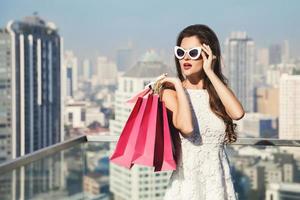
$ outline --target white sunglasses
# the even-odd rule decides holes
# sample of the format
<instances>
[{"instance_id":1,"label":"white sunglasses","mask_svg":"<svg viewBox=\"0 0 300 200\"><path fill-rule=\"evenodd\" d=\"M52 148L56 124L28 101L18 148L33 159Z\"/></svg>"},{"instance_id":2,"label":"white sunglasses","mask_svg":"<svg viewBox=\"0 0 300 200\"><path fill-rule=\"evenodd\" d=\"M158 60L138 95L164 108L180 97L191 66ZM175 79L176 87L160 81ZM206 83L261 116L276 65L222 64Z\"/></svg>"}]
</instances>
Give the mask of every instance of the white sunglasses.
<instances>
[{"instance_id":1,"label":"white sunglasses","mask_svg":"<svg viewBox=\"0 0 300 200\"><path fill-rule=\"evenodd\" d=\"M201 54L201 49L202 51L201 47L195 47L188 50L185 50L184 48L177 46L175 46L174 49L175 56L180 60L184 58L187 52L189 56L192 60L195 60L199 58Z\"/></svg>"}]
</instances>

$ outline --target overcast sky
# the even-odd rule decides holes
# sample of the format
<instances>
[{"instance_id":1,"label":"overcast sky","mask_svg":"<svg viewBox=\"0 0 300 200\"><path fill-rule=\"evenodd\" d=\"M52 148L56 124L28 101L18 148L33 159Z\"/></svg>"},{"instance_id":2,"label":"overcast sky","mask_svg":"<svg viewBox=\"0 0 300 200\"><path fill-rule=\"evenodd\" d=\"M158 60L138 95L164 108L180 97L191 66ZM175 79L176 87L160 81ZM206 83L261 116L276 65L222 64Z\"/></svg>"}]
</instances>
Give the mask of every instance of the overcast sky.
<instances>
[{"instance_id":1,"label":"overcast sky","mask_svg":"<svg viewBox=\"0 0 300 200\"><path fill-rule=\"evenodd\" d=\"M106 55L113 59L117 48L126 46L128 42L132 43L134 48L139 52L143 52L149 49L155 49L168 54L173 52L172 49L175 43L176 37L180 30L191 24L200 23L209 25L217 34L222 43L231 31L246 31L251 38L256 42L257 46L267 46L273 43L280 43L285 39L289 40L293 55L300 56L300 1L296 0L258 0L244 1L240 0L212 1L207 1L195 0L191 1L165 0L133 0L129 1L123 0L115 1L117 0L0 0L0 27L4 27L9 20L19 20L28 15L32 15L36 11L44 20L54 22L59 28L60 35L64 38L65 44L65 49L72 49L80 57L93 57L96 55Z\"/></svg>"}]
</instances>

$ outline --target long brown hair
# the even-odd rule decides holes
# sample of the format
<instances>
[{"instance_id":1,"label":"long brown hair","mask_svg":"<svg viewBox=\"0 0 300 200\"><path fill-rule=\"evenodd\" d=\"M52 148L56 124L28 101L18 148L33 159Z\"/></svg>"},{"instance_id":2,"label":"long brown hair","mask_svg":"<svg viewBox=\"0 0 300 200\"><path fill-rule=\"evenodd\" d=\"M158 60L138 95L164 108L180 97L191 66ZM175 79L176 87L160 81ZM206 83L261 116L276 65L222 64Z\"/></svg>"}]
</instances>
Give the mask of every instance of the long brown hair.
<instances>
[{"instance_id":1,"label":"long brown hair","mask_svg":"<svg viewBox=\"0 0 300 200\"><path fill-rule=\"evenodd\" d=\"M177 40L177 46L180 46L183 38L187 37L196 36L202 45L204 43L210 46L214 55L217 57L214 63L213 70L214 72L224 85L228 86L228 79L222 74L221 67L221 54L220 45L217 37L213 30L211 30L208 26L200 24L195 24L197 25L192 25L187 27L179 33ZM219 117L223 120L226 125L226 130L225 143L231 143L237 141L237 134L235 131L236 125L231 118L227 113L224 106L219 97L215 89L205 73L204 80L204 89L208 90L209 96L209 102L211 110ZM175 60L178 78L182 81L186 80L185 79L182 73L179 61L175 56Z\"/></svg>"}]
</instances>

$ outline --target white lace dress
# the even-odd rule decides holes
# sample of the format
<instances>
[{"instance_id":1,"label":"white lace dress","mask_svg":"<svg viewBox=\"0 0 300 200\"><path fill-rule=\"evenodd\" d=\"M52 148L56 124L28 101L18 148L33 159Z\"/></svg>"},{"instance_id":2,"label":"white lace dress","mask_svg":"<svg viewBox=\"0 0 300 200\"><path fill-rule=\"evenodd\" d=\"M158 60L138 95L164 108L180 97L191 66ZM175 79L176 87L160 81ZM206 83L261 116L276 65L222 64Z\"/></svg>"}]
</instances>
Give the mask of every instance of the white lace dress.
<instances>
[{"instance_id":1,"label":"white lace dress","mask_svg":"<svg viewBox=\"0 0 300 200\"><path fill-rule=\"evenodd\" d=\"M236 200L237 198L235 194L228 161L227 155L224 149L225 129L226 126L222 119L218 118L211 110L209 106L209 95L206 89L184 89L187 95L192 109L193 122L194 126L194 133L188 138L184 138L180 133L180 140L175 142L177 158L177 169L172 173L169 184L164 197L164 200Z\"/></svg>"}]
</instances>

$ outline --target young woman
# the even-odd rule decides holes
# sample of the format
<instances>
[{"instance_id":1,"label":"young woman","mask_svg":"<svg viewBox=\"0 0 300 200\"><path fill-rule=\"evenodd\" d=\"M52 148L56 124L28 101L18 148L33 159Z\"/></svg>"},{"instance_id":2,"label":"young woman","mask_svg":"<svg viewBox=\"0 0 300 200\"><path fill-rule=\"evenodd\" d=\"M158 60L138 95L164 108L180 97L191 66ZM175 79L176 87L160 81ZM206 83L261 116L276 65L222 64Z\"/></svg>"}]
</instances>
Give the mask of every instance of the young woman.
<instances>
[{"instance_id":1,"label":"young woman","mask_svg":"<svg viewBox=\"0 0 300 200\"><path fill-rule=\"evenodd\" d=\"M241 119L244 115L243 107L232 91L228 88L226 79L221 72L221 54L219 42L215 33L207 25L192 25L187 27L179 34L175 51L175 58L178 77L169 77L165 76L160 82L164 87L162 94L162 99L171 114L172 125L180 132L179 137L180 139L175 143L177 159L177 168L172 174L164 199L167 200L218 200L237 199L234 189L227 156L223 145L227 143L235 142L237 137L235 131L236 124L232 121Z\"/></svg>"}]
</instances>

